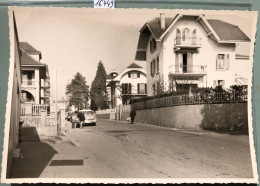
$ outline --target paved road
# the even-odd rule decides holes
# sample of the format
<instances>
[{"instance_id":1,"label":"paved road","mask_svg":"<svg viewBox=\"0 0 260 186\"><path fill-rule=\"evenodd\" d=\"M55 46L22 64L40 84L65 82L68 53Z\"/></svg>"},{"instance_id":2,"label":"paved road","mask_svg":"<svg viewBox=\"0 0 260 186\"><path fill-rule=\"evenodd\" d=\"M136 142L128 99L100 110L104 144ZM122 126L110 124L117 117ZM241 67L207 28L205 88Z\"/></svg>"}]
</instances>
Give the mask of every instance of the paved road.
<instances>
[{"instance_id":1,"label":"paved road","mask_svg":"<svg viewBox=\"0 0 260 186\"><path fill-rule=\"evenodd\" d=\"M77 175L77 177L83 176L93 178L253 178L250 154L248 135L232 135L203 131L179 130L156 126L143 124L131 124L122 122L105 120L99 120L97 126L90 126L72 130L67 132L76 142L79 145L78 150L85 154L84 161L84 167L81 167L81 175ZM71 177L74 177L72 172ZM76 152L70 152L77 154Z\"/></svg>"}]
</instances>

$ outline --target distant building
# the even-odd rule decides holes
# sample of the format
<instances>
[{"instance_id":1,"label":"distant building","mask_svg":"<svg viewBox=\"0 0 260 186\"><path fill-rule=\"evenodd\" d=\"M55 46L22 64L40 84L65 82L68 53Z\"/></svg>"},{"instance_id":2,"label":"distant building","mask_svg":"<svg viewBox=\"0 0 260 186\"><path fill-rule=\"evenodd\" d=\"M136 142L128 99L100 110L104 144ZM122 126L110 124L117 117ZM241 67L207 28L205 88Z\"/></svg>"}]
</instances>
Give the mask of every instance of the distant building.
<instances>
[{"instance_id":1,"label":"distant building","mask_svg":"<svg viewBox=\"0 0 260 186\"><path fill-rule=\"evenodd\" d=\"M147 88L149 96L158 94L158 79L162 78L163 81L169 90L175 90L192 87L212 87L221 86L224 88L229 88L229 86L236 84L236 76L239 67L236 64L236 48L238 43L245 42L250 42L250 40L242 30L237 26L220 20L212 19L206 19L204 15L184 15L178 14L174 17L165 17L165 13L144 24L140 31L140 35L136 53L136 60L141 61L146 61L147 76ZM250 66L245 61L244 66ZM249 75L247 70L245 76Z\"/></svg>"},{"instance_id":2,"label":"distant building","mask_svg":"<svg viewBox=\"0 0 260 186\"><path fill-rule=\"evenodd\" d=\"M41 52L37 50L27 42L20 42L21 57L22 71L22 101L26 103L27 102L29 102L39 104L50 104L50 80L48 68L48 65L40 62L42 58Z\"/></svg>"},{"instance_id":3,"label":"distant building","mask_svg":"<svg viewBox=\"0 0 260 186\"><path fill-rule=\"evenodd\" d=\"M147 96L147 86L146 71L140 66L135 63L132 63L124 70L119 74L114 71L107 76L107 90L109 97L110 107L113 108L121 104L129 104L132 97L136 98L141 97Z\"/></svg>"}]
</instances>

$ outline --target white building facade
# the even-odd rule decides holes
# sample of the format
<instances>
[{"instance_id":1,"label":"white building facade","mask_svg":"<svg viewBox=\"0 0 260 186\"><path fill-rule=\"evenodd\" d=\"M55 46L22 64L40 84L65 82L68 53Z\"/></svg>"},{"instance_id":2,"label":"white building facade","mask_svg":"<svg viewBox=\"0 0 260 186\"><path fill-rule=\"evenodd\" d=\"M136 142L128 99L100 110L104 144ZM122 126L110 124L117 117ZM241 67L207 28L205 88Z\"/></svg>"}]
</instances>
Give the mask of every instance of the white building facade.
<instances>
[{"instance_id":1,"label":"white building facade","mask_svg":"<svg viewBox=\"0 0 260 186\"><path fill-rule=\"evenodd\" d=\"M177 90L186 86L197 87L211 87L222 86L222 88L228 88L236 83L235 79L239 68L236 64L236 46L241 42L250 42L250 40L237 26L218 20L207 20L204 15L198 15L194 16L177 14L174 18L167 18L162 13L161 16L146 23L140 31L140 35L136 55L136 60L146 61L147 77L147 90L149 96L156 95L158 90L158 79L163 80L164 86L168 89Z\"/></svg>"},{"instance_id":2,"label":"white building facade","mask_svg":"<svg viewBox=\"0 0 260 186\"><path fill-rule=\"evenodd\" d=\"M130 65L124 70L119 74L115 72L110 73L107 78L107 91L109 96L110 106L111 108L115 108L117 106L122 104L125 105L129 104L131 100L131 98L138 98L142 97L147 96L147 84L146 71L140 66L135 63L133 63Z\"/></svg>"},{"instance_id":3,"label":"white building facade","mask_svg":"<svg viewBox=\"0 0 260 186\"><path fill-rule=\"evenodd\" d=\"M21 57L22 73L22 100L25 104L27 102L31 103L42 104L50 104L50 81L48 68L47 64L41 63L40 61L42 57L41 56L41 52L37 50L28 43L26 42L20 42Z\"/></svg>"}]
</instances>

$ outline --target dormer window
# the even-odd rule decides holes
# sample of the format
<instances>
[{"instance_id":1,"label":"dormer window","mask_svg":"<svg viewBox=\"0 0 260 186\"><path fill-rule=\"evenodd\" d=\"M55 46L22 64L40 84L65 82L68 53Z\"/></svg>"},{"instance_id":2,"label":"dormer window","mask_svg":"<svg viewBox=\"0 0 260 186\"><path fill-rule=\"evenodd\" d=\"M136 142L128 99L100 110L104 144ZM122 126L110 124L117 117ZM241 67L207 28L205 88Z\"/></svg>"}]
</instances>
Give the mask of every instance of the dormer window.
<instances>
[{"instance_id":1,"label":"dormer window","mask_svg":"<svg viewBox=\"0 0 260 186\"><path fill-rule=\"evenodd\" d=\"M129 72L128 75L129 78L134 79L140 78L140 73L138 72Z\"/></svg>"},{"instance_id":2,"label":"dormer window","mask_svg":"<svg viewBox=\"0 0 260 186\"><path fill-rule=\"evenodd\" d=\"M151 53L155 51L156 49L156 40L153 38L150 42L150 51Z\"/></svg>"}]
</instances>

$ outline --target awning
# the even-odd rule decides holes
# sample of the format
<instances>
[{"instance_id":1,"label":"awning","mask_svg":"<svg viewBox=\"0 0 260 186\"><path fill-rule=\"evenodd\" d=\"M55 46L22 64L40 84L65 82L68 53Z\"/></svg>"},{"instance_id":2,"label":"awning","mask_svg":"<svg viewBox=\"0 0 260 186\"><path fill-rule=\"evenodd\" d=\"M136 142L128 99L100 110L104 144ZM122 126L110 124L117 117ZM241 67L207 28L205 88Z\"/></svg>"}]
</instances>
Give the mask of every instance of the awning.
<instances>
[{"instance_id":1,"label":"awning","mask_svg":"<svg viewBox=\"0 0 260 186\"><path fill-rule=\"evenodd\" d=\"M200 82L197 80L176 80L174 81L178 84L197 84Z\"/></svg>"}]
</instances>

